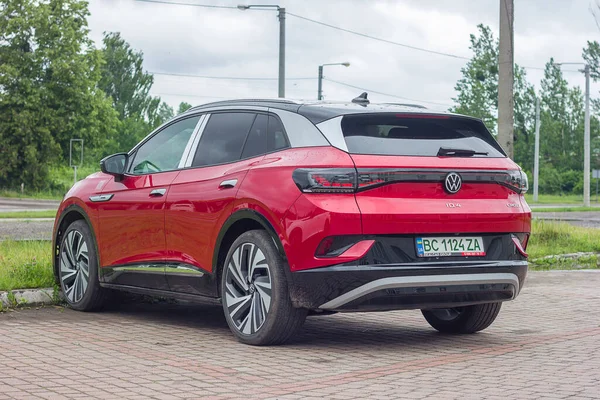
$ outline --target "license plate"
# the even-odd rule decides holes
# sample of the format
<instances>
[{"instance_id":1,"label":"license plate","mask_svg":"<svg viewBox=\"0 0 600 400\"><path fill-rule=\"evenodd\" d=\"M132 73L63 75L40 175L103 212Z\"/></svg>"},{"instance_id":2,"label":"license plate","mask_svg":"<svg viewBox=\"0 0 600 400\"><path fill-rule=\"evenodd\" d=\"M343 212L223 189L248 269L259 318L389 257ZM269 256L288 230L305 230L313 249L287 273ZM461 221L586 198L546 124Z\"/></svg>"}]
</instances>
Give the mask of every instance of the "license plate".
<instances>
[{"instance_id":1,"label":"license plate","mask_svg":"<svg viewBox=\"0 0 600 400\"><path fill-rule=\"evenodd\" d=\"M437 257L460 256L484 256L486 255L483 243L482 237L422 237L416 238L417 257Z\"/></svg>"}]
</instances>

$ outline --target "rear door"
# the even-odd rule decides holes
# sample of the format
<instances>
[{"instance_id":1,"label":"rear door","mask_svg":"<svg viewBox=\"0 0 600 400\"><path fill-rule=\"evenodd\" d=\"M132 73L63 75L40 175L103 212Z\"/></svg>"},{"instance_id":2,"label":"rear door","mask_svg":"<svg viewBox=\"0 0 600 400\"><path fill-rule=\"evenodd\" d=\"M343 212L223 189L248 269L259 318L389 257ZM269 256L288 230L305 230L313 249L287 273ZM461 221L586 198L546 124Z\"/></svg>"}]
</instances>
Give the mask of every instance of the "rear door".
<instances>
[{"instance_id":1,"label":"rear door","mask_svg":"<svg viewBox=\"0 0 600 400\"><path fill-rule=\"evenodd\" d=\"M231 213L237 192L250 167L263 158L267 147L267 129L268 119L266 114L246 111L229 111L210 114L201 134L197 149L189 167L181 171L171 186L166 205L166 227L169 264L166 269L169 286L173 291L211 296L216 296L216 284L212 279L213 247L221 226Z\"/></svg>"},{"instance_id":2,"label":"rear door","mask_svg":"<svg viewBox=\"0 0 600 400\"><path fill-rule=\"evenodd\" d=\"M506 157L483 123L475 119L441 114L401 114L380 113L347 115L339 120L345 144L357 168L358 178L357 202L360 209L364 234L426 234L488 232L522 232L527 213L522 209L520 198L524 183L519 167Z\"/></svg>"}]
</instances>

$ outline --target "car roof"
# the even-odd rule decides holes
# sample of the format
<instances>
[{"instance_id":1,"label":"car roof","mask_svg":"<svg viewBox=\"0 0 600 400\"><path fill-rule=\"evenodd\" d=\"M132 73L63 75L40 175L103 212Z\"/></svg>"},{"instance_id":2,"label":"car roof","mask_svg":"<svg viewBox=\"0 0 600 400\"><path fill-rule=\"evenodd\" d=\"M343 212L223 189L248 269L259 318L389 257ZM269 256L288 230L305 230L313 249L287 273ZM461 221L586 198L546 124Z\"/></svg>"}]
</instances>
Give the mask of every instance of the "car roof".
<instances>
[{"instance_id":1,"label":"car roof","mask_svg":"<svg viewBox=\"0 0 600 400\"><path fill-rule=\"evenodd\" d=\"M386 113L397 113L408 114L410 113L432 115L447 115L464 116L444 111L435 111L428 109L421 105L400 103L361 103L337 101L300 101L289 99L271 99L263 98L261 99L240 99L220 101L201 105L190 108L187 112L196 112L205 109L236 106L243 107L266 107L285 110L301 114L315 124L340 116L351 114Z\"/></svg>"}]
</instances>

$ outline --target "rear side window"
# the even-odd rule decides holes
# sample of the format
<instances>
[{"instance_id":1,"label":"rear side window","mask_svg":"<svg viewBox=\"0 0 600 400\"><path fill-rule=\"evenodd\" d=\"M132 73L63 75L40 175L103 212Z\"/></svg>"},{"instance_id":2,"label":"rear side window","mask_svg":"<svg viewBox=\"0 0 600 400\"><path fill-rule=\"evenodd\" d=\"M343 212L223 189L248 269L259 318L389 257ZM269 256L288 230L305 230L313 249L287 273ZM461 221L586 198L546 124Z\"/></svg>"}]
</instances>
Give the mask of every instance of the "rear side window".
<instances>
[{"instance_id":1,"label":"rear side window","mask_svg":"<svg viewBox=\"0 0 600 400\"><path fill-rule=\"evenodd\" d=\"M245 143L241 158L248 158L260 155L266 153L267 139L267 133L268 117L263 114L257 115L251 128Z\"/></svg>"},{"instance_id":2,"label":"rear side window","mask_svg":"<svg viewBox=\"0 0 600 400\"><path fill-rule=\"evenodd\" d=\"M287 138L285 131L281 122L277 117L270 115L268 119L268 142L267 146L268 152L284 149L290 147Z\"/></svg>"},{"instance_id":3,"label":"rear side window","mask_svg":"<svg viewBox=\"0 0 600 400\"><path fill-rule=\"evenodd\" d=\"M474 157L505 157L500 147L482 122L465 118L447 116L410 114L382 114L374 114L348 115L343 117L341 124L344 138L350 153L357 154L391 155L406 156L427 156L452 155Z\"/></svg>"},{"instance_id":4,"label":"rear side window","mask_svg":"<svg viewBox=\"0 0 600 400\"><path fill-rule=\"evenodd\" d=\"M195 155L192 164L193 167L218 164L236 161L240 159L244 143L257 115L254 113L248 113L239 112L235 113L220 113L212 114L203 132Z\"/></svg>"}]
</instances>

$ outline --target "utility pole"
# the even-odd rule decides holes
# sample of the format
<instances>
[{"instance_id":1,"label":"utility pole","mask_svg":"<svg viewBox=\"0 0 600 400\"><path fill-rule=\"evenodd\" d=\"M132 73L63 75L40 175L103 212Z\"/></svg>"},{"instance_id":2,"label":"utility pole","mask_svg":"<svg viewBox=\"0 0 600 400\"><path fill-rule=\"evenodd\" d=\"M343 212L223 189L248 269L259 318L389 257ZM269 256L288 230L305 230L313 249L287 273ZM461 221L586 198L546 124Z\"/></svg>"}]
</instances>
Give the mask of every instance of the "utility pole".
<instances>
[{"instance_id":1,"label":"utility pole","mask_svg":"<svg viewBox=\"0 0 600 400\"><path fill-rule=\"evenodd\" d=\"M509 157L513 159L514 100L513 96L514 74L514 5L513 0L500 0L500 24L499 47L499 63L498 100L498 141Z\"/></svg>"},{"instance_id":2,"label":"utility pole","mask_svg":"<svg viewBox=\"0 0 600 400\"><path fill-rule=\"evenodd\" d=\"M538 194L539 178L539 158L540 136L540 99L536 97L536 113L535 136L535 140L534 163L534 177L533 200L534 202L538 202Z\"/></svg>"},{"instance_id":3,"label":"utility pole","mask_svg":"<svg viewBox=\"0 0 600 400\"><path fill-rule=\"evenodd\" d=\"M286 13L285 8L278 7L278 16L280 25L279 38L279 60L278 97L283 99L285 96L285 25Z\"/></svg>"},{"instance_id":4,"label":"utility pole","mask_svg":"<svg viewBox=\"0 0 600 400\"><path fill-rule=\"evenodd\" d=\"M318 70L318 100L322 100L322 89L323 71L323 65L319 65Z\"/></svg>"},{"instance_id":5,"label":"utility pole","mask_svg":"<svg viewBox=\"0 0 600 400\"><path fill-rule=\"evenodd\" d=\"M585 208L590 206L590 140L590 112L589 108L590 98L590 68L589 64L585 64L584 70L585 74L585 112L584 135L584 193L583 195Z\"/></svg>"},{"instance_id":6,"label":"utility pole","mask_svg":"<svg viewBox=\"0 0 600 400\"><path fill-rule=\"evenodd\" d=\"M279 64L278 87L278 98L285 98L285 26L286 12L285 8L280 7L277 5L245 5L241 4L236 7L241 10L258 9L262 9L262 10L275 8L278 12L279 26Z\"/></svg>"}]
</instances>

